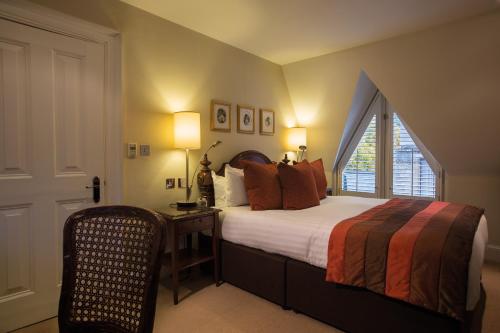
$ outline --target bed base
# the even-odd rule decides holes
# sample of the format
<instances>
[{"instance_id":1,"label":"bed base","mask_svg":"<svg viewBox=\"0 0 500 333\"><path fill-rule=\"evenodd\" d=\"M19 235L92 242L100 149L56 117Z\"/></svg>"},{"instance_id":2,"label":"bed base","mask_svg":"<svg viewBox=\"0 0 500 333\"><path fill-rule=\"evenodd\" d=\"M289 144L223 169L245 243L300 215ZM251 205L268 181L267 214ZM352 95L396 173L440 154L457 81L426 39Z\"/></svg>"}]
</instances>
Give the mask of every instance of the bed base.
<instances>
[{"instance_id":1,"label":"bed base","mask_svg":"<svg viewBox=\"0 0 500 333\"><path fill-rule=\"evenodd\" d=\"M221 244L221 267L223 280L282 306L305 314L347 332L439 332L480 333L485 303L485 293L481 287L481 298L474 311L468 311L466 321L461 322L409 304L383 296L361 288L350 287L324 281L325 270L302 262L223 240Z\"/></svg>"},{"instance_id":2,"label":"bed base","mask_svg":"<svg viewBox=\"0 0 500 333\"><path fill-rule=\"evenodd\" d=\"M255 249L234 244L226 241L222 241L221 248L221 272L223 280L252 293L282 306L286 307L286 290L284 277L286 276L286 257L271 254Z\"/></svg>"}]
</instances>

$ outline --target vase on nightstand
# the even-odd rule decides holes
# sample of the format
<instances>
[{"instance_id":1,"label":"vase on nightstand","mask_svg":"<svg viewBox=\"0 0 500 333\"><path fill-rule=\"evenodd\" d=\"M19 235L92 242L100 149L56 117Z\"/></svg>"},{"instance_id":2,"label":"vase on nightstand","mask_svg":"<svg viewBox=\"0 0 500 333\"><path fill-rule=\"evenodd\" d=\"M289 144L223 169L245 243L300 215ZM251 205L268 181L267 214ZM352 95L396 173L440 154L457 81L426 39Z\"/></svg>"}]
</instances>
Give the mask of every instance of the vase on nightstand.
<instances>
[{"instance_id":1,"label":"vase on nightstand","mask_svg":"<svg viewBox=\"0 0 500 333\"><path fill-rule=\"evenodd\" d=\"M208 158L206 153L203 158L200 162L201 166L202 166L197 176L197 181L199 189L200 196L200 200L205 201L207 207L215 206L214 191L214 187L211 172L212 170L208 167L211 163Z\"/></svg>"}]
</instances>

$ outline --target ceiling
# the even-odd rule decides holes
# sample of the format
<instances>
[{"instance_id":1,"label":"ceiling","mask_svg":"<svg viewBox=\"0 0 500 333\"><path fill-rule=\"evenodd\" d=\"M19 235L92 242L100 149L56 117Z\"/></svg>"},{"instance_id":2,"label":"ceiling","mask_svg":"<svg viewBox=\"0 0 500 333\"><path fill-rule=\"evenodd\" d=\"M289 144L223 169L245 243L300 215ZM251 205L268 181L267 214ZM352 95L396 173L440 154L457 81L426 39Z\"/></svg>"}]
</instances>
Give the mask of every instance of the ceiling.
<instances>
[{"instance_id":1,"label":"ceiling","mask_svg":"<svg viewBox=\"0 0 500 333\"><path fill-rule=\"evenodd\" d=\"M490 0L311 0L121 0L129 4L203 34L281 65L364 44L411 32L489 11L498 8L499 1Z\"/></svg>"}]
</instances>

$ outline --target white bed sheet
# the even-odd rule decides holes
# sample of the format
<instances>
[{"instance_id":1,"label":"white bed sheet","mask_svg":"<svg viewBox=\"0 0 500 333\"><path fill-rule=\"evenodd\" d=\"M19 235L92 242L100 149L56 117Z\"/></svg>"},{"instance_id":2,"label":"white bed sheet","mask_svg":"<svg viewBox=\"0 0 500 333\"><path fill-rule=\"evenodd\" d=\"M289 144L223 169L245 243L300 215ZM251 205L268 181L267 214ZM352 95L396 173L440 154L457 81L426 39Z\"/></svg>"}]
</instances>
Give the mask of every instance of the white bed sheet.
<instances>
[{"instance_id":1,"label":"white bed sheet","mask_svg":"<svg viewBox=\"0 0 500 333\"><path fill-rule=\"evenodd\" d=\"M345 219L355 216L373 207L384 203L388 199L378 199L343 196L334 196L323 199L320 205L308 209L292 211L284 210L252 211L249 206L231 207L224 207L221 215L223 239L235 243L282 255L305 262L318 267L326 268L329 237L333 226ZM474 240L472 254L469 266L469 274L467 298L467 310L472 310L475 306L480 297L480 289L481 269L484 259L484 251L488 240L487 223L486 219L482 215Z\"/></svg>"}]
</instances>

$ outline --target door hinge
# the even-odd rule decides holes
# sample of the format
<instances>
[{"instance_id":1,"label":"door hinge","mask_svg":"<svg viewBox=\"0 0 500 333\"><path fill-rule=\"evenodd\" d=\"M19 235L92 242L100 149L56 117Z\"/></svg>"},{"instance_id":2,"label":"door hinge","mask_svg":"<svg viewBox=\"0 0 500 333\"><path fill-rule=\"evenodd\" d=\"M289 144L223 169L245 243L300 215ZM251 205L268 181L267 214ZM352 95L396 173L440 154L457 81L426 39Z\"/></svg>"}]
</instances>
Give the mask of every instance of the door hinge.
<instances>
[{"instance_id":1,"label":"door hinge","mask_svg":"<svg viewBox=\"0 0 500 333\"><path fill-rule=\"evenodd\" d=\"M384 113L384 117L383 115L384 120L387 120L389 118L387 113Z\"/></svg>"}]
</instances>

